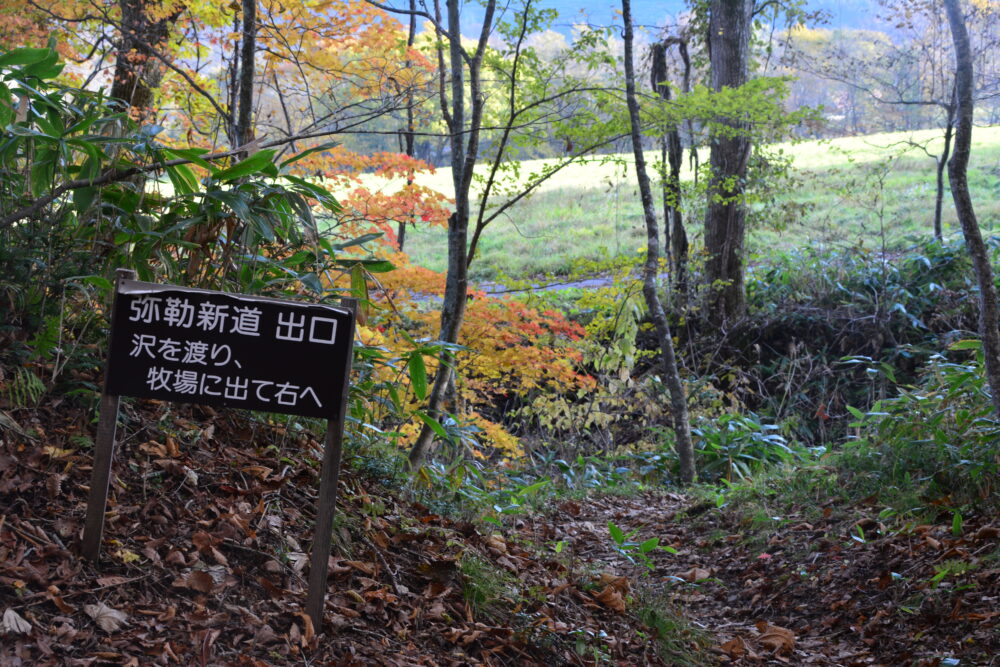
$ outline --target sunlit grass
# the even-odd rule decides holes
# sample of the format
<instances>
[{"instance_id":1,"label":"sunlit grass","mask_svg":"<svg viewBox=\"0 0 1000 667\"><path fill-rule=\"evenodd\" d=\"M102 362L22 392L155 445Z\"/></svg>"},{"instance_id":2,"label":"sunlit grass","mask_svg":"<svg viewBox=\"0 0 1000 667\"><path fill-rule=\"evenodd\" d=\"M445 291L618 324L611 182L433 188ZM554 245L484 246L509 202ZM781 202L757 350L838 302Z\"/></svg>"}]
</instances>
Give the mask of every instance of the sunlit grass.
<instances>
[{"instance_id":1,"label":"sunlit grass","mask_svg":"<svg viewBox=\"0 0 1000 667\"><path fill-rule=\"evenodd\" d=\"M771 221L761 220L751 232L751 252L813 244L859 245L870 248L897 247L909 243L909 237L931 233L934 202L934 161L919 149L904 142L928 143L929 151L940 150L939 131L930 130L912 133L882 134L776 146L791 155L800 184L784 198L810 206L809 211L783 228L775 229ZM518 277L550 272L567 273L574 262L635 253L646 241L630 157L623 155L619 164L573 165L553 178L534 197L511 208L506 216L493 222L484 235L471 271L476 278L487 279L503 274ZM980 224L988 232L1000 223L1000 127L975 128L970 182ZM446 231L422 228L409 232L407 250L416 262L438 271L446 267ZM944 220L945 235L958 233L949 191L945 193ZM426 183L447 190L451 174L445 169L423 177ZM693 211L687 228L696 237L701 227L700 211ZM876 176L889 156L896 156L879 189ZM539 168L540 160L525 162L523 172Z\"/></svg>"}]
</instances>

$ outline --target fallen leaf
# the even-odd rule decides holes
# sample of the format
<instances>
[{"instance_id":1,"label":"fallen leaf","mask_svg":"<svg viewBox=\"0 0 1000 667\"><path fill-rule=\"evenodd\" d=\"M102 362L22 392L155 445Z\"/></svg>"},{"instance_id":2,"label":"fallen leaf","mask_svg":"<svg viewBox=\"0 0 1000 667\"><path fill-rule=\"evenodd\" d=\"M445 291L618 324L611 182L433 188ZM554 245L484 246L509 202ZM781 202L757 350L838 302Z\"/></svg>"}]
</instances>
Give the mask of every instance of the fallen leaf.
<instances>
[{"instance_id":1,"label":"fallen leaf","mask_svg":"<svg viewBox=\"0 0 1000 667\"><path fill-rule=\"evenodd\" d=\"M215 584L214 578L209 572L201 570L194 570L185 579L187 587L200 592L207 593L211 592Z\"/></svg>"},{"instance_id":2,"label":"fallen leaf","mask_svg":"<svg viewBox=\"0 0 1000 667\"><path fill-rule=\"evenodd\" d=\"M112 633L116 631L128 621L128 615L121 611L108 606L102 602L97 603L99 604L85 605L84 608L85 613L92 618L101 629L108 633Z\"/></svg>"},{"instance_id":3,"label":"fallen leaf","mask_svg":"<svg viewBox=\"0 0 1000 667\"><path fill-rule=\"evenodd\" d=\"M208 553L211 548L218 542L208 533L204 531L198 531L193 534L191 539L194 546L202 553Z\"/></svg>"},{"instance_id":4,"label":"fallen leaf","mask_svg":"<svg viewBox=\"0 0 1000 667\"><path fill-rule=\"evenodd\" d=\"M681 578L690 583L704 580L711 577L711 572L703 568L695 567L678 575Z\"/></svg>"},{"instance_id":5,"label":"fallen leaf","mask_svg":"<svg viewBox=\"0 0 1000 667\"><path fill-rule=\"evenodd\" d=\"M302 619L303 625L303 640L306 645L315 637L315 632L313 622L310 616L303 612L298 612L296 615Z\"/></svg>"},{"instance_id":6,"label":"fallen leaf","mask_svg":"<svg viewBox=\"0 0 1000 667\"><path fill-rule=\"evenodd\" d=\"M719 649L730 658L734 660L738 659L744 656L749 656L756 658L744 639L740 637L734 637L721 645Z\"/></svg>"},{"instance_id":7,"label":"fallen leaf","mask_svg":"<svg viewBox=\"0 0 1000 667\"><path fill-rule=\"evenodd\" d=\"M973 540L978 541L996 539L1000 536L1000 529L993 526L984 526L973 535Z\"/></svg>"},{"instance_id":8,"label":"fallen leaf","mask_svg":"<svg viewBox=\"0 0 1000 667\"><path fill-rule=\"evenodd\" d=\"M606 586L610 586L622 593L628 593L630 586L628 578L623 576L617 576L607 573L602 573L599 578L599 584Z\"/></svg>"},{"instance_id":9,"label":"fallen leaf","mask_svg":"<svg viewBox=\"0 0 1000 667\"><path fill-rule=\"evenodd\" d=\"M121 576L103 576L105 577L100 577L96 580L99 587L108 587L121 585L129 580L125 577Z\"/></svg>"},{"instance_id":10,"label":"fallen leaf","mask_svg":"<svg viewBox=\"0 0 1000 667\"><path fill-rule=\"evenodd\" d=\"M778 626L769 625L766 621L760 621L755 625L762 634L756 639L760 645L776 653L789 653L794 649L795 643L795 635L791 630Z\"/></svg>"},{"instance_id":11,"label":"fallen leaf","mask_svg":"<svg viewBox=\"0 0 1000 667\"><path fill-rule=\"evenodd\" d=\"M4 612L0 626L5 634L29 634L32 628L31 624L17 613L14 609L9 608Z\"/></svg>"},{"instance_id":12,"label":"fallen leaf","mask_svg":"<svg viewBox=\"0 0 1000 667\"><path fill-rule=\"evenodd\" d=\"M624 613L626 609L623 597L620 592L610 585L605 587L602 591L594 595L596 599L609 608L620 613Z\"/></svg>"}]
</instances>

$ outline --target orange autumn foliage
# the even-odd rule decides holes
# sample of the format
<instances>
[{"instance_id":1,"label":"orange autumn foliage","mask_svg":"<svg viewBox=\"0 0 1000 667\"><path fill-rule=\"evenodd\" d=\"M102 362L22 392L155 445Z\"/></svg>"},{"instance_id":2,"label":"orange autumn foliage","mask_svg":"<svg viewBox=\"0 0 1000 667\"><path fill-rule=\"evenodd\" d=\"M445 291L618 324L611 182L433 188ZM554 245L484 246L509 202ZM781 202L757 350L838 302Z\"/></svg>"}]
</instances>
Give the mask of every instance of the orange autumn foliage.
<instances>
[{"instance_id":1,"label":"orange autumn foliage","mask_svg":"<svg viewBox=\"0 0 1000 667\"><path fill-rule=\"evenodd\" d=\"M449 408L460 425L472 425L478 430L479 456L514 458L524 455L519 440L504 427L504 418L507 413L544 393L574 394L591 391L597 386L595 379L580 370L583 354L573 345L586 334L583 328L556 311L539 311L509 297L492 297L481 291L470 290L464 328L459 343L464 347L456 355L456 389L454 399ZM373 308L371 321L360 333L364 344L385 346L403 357L412 347L403 331L412 339L430 339L436 336L440 314L434 305L444 289L445 275L409 264L405 256L395 254L391 260L399 266L395 271L377 276L378 286L370 285ZM407 445L418 435L419 423L415 420L401 429ZM437 365L436 359L427 359L428 373L433 374ZM421 402L410 396L411 408L419 408Z\"/></svg>"}]
</instances>

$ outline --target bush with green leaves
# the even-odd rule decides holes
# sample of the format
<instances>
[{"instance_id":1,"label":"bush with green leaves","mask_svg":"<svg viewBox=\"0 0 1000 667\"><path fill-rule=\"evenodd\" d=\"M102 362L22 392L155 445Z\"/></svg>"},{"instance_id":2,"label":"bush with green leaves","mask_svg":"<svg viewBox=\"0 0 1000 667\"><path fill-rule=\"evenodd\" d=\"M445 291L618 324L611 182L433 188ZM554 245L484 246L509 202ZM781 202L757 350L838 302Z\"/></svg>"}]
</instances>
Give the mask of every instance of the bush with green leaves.
<instances>
[{"instance_id":1,"label":"bush with green leaves","mask_svg":"<svg viewBox=\"0 0 1000 667\"><path fill-rule=\"evenodd\" d=\"M850 475L850 482L861 494L878 493L885 502L906 504L926 500L948 499L955 504L991 497L995 500L1000 489L1000 423L993 412L988 388L982 368L981 353L976 358L960 362L949 360L945 355L934 355L923 369L918 384L900 389L899 395L879 401L868 411L851 408L856 434L840 457ZM978 350L979 341L967 340L953 344L952 350Z\"/></svg>"},{"instance_id":2,"label":"bush with green leaves","mask_svg":"<svg viewBox=\"0 0 1000 667\"><path fill-rule=\"evenodd\" d=\"M765 466L792 462L798 458L797 452L779 432L780 426L766 423L752 412L745 415L727 414L713 419L701 418L692 429L696 451L699 474L705 480L723 480L730 481L746 479Z\"/></svg>"}]
</instances>

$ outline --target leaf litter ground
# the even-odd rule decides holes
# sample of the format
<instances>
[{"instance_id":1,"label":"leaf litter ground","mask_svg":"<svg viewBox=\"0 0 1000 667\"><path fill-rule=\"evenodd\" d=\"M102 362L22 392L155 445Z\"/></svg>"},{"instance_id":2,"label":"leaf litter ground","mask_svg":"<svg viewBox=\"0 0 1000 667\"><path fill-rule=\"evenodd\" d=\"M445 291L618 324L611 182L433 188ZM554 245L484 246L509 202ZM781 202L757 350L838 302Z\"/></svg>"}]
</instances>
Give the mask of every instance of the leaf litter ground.
<instances>
[{"instance_id":1,"label":"leaf litter ground","mask_svg":"<svg viewBox=\"0 0 1000 667\"><path fill-rule=\"evenodd\" d=\"M84 516L91 456L80 447L91 427L85 411L51 403L4 423L0 439L0 665L144 664L262 665L283 664L389 665L672 664L987 665L1000 653L1000 524L995 516L964 517L959 525L950 514L935 523L885 526L869 505L787 508L782 517L761 521L670 493L572 499L497 532L439 515L348 469L343 476L323 629L314 628L303 611L307 555L317 482L319 445L313 437L227 413L140 401L125 404L123 440L116 465L100 569L74 555ZM652 552L652 570L636 566L613 548L608 521L644 540L655 536L677 553ZM654 640L657 630L638 621L641 606L683 613L688 621L673 626L675 654ZM479 563L478 577L467 564Z\"/></svg>"}]
</instances>

